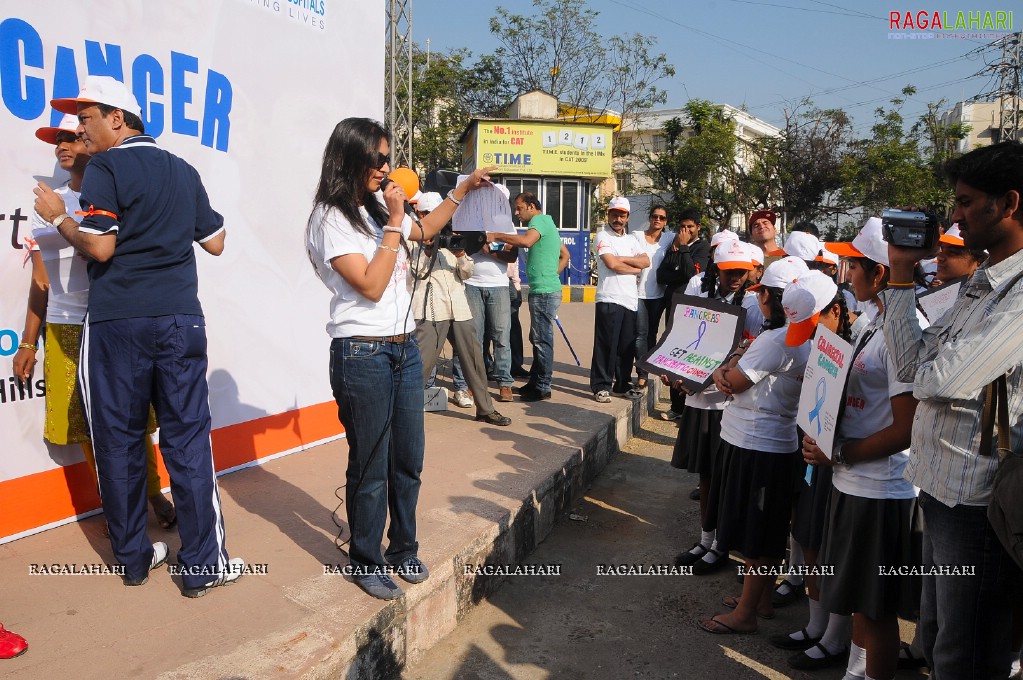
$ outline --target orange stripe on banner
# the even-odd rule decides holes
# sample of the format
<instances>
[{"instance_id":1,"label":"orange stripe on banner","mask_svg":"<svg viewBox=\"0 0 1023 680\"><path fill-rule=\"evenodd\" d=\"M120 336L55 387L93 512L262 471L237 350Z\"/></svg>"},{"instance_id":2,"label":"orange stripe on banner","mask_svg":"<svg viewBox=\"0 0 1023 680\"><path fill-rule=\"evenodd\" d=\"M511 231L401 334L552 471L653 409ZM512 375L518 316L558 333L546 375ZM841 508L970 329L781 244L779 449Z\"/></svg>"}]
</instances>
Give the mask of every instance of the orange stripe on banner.
<instances>
[{"instance_id":1,"label":"orange stripe on banner","mask_svg":"<svg viewBox=\"0 0 1023 680\"><path fill-rule=\"evenodd\" d=\"M0 482L0 539L74 517L100 507L94 474L85 461L60 468ZM331 401L218 429L211 433L217 472L342 434L343 430L337 418L336 404ZM162 458L158 456L158 467L163 487L170 484Z\"/></svg>"}]
</instances>

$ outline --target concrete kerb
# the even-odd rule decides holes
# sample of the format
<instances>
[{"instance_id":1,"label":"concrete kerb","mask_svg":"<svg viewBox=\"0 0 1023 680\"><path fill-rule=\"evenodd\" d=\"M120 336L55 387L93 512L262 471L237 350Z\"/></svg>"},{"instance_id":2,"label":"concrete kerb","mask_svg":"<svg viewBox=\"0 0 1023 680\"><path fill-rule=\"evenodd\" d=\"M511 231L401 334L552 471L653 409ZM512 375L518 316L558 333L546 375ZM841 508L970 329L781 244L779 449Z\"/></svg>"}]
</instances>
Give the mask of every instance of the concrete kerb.
<instances>
[{"instance_id":1,"label":"concrete kerb","mask_svg":"<svg viewBox=\"0 0 1023 680\"><path fill-rule=\"evenodd\" d=\"M646 409L636 407L642 404L651 409L657 395L651 389L645 400L627 401L608 424L593 434L584 446L566 459L561 469L539 482L514 512L510 512L474 538L446 564L438 565L426 583L407 590L403 598L387 604L381 614L349 636L350 643L343 646L354 653L339 668L346 678L392 678L397 668L416 662L423 652L450 632L479 601L500 587L507 576L467 573L466 566L519 564L550 532L558 516L573 506L593 479L619 451L627 439L636 432ZM339 677L328 673L315 672L308 677Z\"/></svg>"}]
</instances>

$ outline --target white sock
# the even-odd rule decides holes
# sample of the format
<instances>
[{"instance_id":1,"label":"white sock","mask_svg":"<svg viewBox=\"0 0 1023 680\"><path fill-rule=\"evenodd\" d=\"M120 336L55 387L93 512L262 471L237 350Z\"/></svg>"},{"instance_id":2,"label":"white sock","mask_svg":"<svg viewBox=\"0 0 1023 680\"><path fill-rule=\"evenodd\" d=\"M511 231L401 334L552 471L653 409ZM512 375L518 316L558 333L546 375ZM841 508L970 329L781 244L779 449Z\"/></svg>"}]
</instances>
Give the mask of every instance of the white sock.
<instances>
[{"instance_id":1,"label":"white sock","mask_svg":"<svg viewBox=\"0 0 1023 680\"><path fill-rule=\"evenodd\" d=\"M711 531L701 531L701 538L700 545L706 549L710 549L715 540L716 536L716 529Z\"/></svg>"},{"instance_id":2,"label":"white sock","mask_svg":"<svg viewBox=\"0 0 1023 680\"><path fill-rule=\"evenodd\" d=\"M789 540L789 567L805 566L805 559L802 548L796 539L790 535ZM792 574L786 576L785 581L793 585L800 585L804 582L802 576Z\"/></svg>"},{"instance_id":3,"label":"white sock","mask_svg":"<svg viewBox=\"0 0 1023 680\"><path fill-rule=\"evenodd\" d=\"M828 612L822 606L819 601L808 597L809 615L809 621L806 627L806 632L810 638L820 638L825 632L828 621Z\"/></svg>"},{"instance_id":4,"label":"white sock","mask_svg":"<svg viewBox=\"0 0 1023 680\"><path fill-rule=\"evenodd\" d=\"M1019 656L1020 655L1016 655L1012 662L1010 672L1010 676L1016 674L1020 673L1021 669L1021 660Z\"/></svg>"},{"instance_id":5,"label":"white sock","mask_svg":"<svg viewBox=\"0 0 1023 680\"><path fill-rule=\"evenodd\" d=\"M865 675L865 680L875 680L875 679L868 675Z\"/></svg>"},{"instance_id":6,"label":"white sock","mask_svg":"<svg viewBox=\"0 0 1023 680\"><path fill-rule=\"evenodd\" d=\"M843 680L864 680L866 673L866 650L851 642L850 645L850 650L846 673Z\"/></svg>"},{"instance_id":7,"label":"white sock","mask_svg":"<svg viewBox=\"0 0 1023 680\"><path fill-rule=\"evenodd\" d=\"M851 616L836 614L829 615L826 629L819 644L831 654L837 654L846 649L850 641L852 621ZM812 658L823 658L824 654L816 646L806 651L806 654Z\"/></svg>"},{"instance_id":8,"label":"white sock","mask_svg":"<svg viewBox=\"0 0 1023 680\"><path fill-rule=\"evenodd\" d=\"M715 537L707 553L702 556L701 561L711 564L716 563L719 559L723 559L723 556L717 555L718 543Z\"/></svg>"}]
</instances>

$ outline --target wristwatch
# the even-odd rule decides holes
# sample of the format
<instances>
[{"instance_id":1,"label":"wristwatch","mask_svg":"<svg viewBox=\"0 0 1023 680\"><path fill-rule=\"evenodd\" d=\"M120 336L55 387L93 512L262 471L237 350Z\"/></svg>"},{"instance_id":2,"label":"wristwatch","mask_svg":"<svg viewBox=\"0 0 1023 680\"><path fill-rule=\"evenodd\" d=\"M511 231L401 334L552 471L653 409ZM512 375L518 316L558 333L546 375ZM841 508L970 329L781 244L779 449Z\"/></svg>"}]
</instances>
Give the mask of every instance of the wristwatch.
<instances>
[{"instance_id":1,"label":"wristwatch","mask_svg":"<svg viewBox=\"0 0 1023 680\"><path fill-rule=\"evenodd\" d=\"M55 228L59 228L59 226L67 219L71 216L65 212L59 215L52 220L51 219L51 223Z\"/></svg>"},{"instance_id":2,"label":"wristwatch","mask_svg":"<svg viewBox=\"0 0 1023 680\"><path fill-rule=\"evenodd\" d=\"M837 465L848 465L843 454L841 445L834 446L832 457L832 462Z\"/></svg>"}]
</instances>

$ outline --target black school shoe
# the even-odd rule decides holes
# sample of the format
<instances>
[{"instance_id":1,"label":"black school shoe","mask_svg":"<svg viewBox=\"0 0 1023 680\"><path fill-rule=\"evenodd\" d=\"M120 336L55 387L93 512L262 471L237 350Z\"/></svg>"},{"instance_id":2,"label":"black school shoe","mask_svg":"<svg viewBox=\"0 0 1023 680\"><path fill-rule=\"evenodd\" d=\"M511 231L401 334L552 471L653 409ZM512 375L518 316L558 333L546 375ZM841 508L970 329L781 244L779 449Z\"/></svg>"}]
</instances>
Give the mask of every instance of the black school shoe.
<instances>
[{"instance_id":1,"label":"black school shoe","mask_svg":"<svg viewBox=\"0 0 1023 680\"><path fill-rule=\"evenodd\" d=\"M496 410L488 414L475 416L475 421L484 422L491 425L500 426L509 426L512 422L509 417L504 416Z\"/></svg>"}]
</instances>

